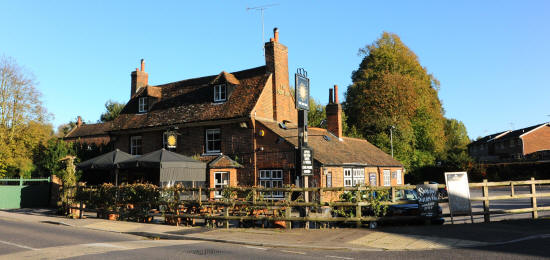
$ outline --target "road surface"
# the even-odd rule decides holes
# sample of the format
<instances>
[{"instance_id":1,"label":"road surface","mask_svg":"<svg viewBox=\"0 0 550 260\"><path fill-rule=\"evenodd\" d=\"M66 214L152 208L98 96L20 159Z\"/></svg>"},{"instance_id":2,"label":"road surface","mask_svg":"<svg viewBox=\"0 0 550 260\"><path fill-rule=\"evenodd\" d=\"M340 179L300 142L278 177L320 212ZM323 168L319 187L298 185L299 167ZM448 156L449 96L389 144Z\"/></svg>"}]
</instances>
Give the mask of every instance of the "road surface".
<instances>
[{"instance_id":1,"label":"road surface","mask_svg":"<svg viewBox=\"0 0 550 260\"><path fill-rule=\"evenodd\" d=\"M430 259L453 258L513 259L524 258L543 258L549 255L546 248L550 243L550 239L529 240L511 244L478 248L423 251L360 251L338 250L311 250L296 248L273 248L188 240L150 240L136 236L44 223L26 222L0 218L0 259L56 259L60 258L75 259L220 259L358 259Z\"/></svg>"}]
</instances>

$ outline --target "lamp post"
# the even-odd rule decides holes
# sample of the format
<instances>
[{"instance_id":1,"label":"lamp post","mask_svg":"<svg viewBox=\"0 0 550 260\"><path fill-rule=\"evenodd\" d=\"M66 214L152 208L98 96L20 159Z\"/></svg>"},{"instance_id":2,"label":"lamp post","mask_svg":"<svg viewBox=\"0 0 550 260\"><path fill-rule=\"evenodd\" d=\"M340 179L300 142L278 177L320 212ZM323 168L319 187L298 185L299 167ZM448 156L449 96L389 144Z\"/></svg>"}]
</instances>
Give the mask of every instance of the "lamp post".
<instances>
[{"instance_id":1,"label":"lamp post","mask_svg":"<svg viewBox=\"0 0 550 260\"><path fill-rule=\"evenodd\" d=\"M390 126L390 138L391 150L391 154L392 158L394 157L393 148L393 129L395 129L395 126L391 125L393 126Z\"/></svg>"}]
</instances>

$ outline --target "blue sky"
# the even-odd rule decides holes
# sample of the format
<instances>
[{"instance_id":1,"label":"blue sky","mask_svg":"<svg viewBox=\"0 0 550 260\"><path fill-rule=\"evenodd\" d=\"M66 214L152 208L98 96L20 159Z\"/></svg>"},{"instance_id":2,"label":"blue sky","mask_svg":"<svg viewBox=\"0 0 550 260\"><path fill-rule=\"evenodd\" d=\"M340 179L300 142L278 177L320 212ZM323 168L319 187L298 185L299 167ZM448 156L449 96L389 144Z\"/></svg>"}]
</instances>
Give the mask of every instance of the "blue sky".
<instances>
[{"instance_id":1,"label":"blue sky","mask_svg":"<svg viewBox=\"0 0 550 260\"><path fill-rule=\"evenodd\" d=\"M440 95L447 116L464 122L471 138L509 129L550 121L550 18L550 1L294 1L272 0L265 1L0 1L0 53L14 58L36 76L45 106L54 115L53 124L57 126L81 115L85 121L96 122L104 109L104 103L109 99L126 103L130 94L130 72L139 66L139 59L145 58L150 84L155 85L195 77L216 74L223 70L232 71L263 65L260 13L245 8L278 3L265 11L266 40L271 36L273 27L279 27L281 42L289 47L289 69L292 75L298 67L306 68L311 79L312 95L323 103L328 101L328 87L339 84L341 97L350 83L351 72L357 68L361 60L357 50L373 42L385 31L396 33L418 56L422 64L441 81Z\"/></svg>"}]
</instances>

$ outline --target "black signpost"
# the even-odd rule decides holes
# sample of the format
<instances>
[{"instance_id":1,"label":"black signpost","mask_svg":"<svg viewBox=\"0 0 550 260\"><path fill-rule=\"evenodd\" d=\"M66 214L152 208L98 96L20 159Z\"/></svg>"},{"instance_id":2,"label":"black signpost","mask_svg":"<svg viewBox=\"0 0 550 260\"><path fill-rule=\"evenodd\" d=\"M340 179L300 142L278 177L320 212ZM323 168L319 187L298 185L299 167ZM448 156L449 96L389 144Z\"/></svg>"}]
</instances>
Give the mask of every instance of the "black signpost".
<instances>
[{"instance_id":1,"label":"black signpost","mask_svg":"<svg viewBox=\"0 0 550 260\"><path fill-rule=\"evenodd\" d=\"M302 187L307 188L309 183L308 177L313 175L313 153L312 149L308 147L307 122L309 106L309 79L305 70L300 68L295 75L295 93L296 107L298 111L298 143L299 145L296 158L298 167L296 173L302 177ZM309 202L309 192L305 191L304 194L304 199L306 203ZM304 216L309 216L309 207L305 208ZM305 222L305 228L309 229L309 222Z\"/></svg>"}]
</instances>

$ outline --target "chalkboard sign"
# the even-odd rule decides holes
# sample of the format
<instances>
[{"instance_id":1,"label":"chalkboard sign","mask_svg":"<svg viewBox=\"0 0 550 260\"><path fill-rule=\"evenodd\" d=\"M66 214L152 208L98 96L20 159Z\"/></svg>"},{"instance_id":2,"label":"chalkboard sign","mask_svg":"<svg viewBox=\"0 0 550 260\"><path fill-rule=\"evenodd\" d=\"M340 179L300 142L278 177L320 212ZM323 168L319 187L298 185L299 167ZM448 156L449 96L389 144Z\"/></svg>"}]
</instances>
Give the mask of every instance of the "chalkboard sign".
<instances>
[{"instance_id":1,"label":"chalkboard sign","mask_svg":"<svg viewBox=\"0 0 550 260\"><path fill-rule=\"evenodd\" d=\"M464 214L471 215L470 192L468 181L467 172L445 172L445 178L449 201L449 207L451 216Z\"/></svg>"},{"instance_id":2,"label":"chalkboard sign","mask_svg":"<svg viewBox=\"0 0 550 260\"><path fill-rule=\"evenodd\" d=\"M425 184L421 185L417 185L418 200L419 206L419 210L420 216L427 217L432 217L437 216L438 212L438 189L437 184Z\"/></svg>"}]
</instances>

